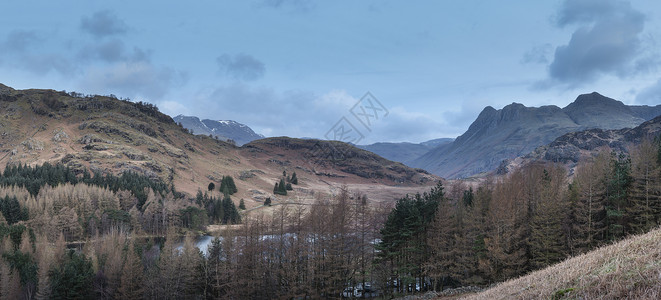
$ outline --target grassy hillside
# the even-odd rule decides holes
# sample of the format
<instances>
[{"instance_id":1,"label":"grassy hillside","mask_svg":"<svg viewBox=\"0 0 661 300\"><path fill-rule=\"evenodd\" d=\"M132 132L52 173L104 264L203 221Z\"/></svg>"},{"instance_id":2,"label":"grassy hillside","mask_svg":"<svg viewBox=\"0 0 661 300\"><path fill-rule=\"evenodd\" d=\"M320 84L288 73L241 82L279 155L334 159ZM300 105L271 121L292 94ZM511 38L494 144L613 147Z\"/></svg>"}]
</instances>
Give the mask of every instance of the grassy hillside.
<instances>
[{"instance_id":1,"label":"grassy hillside","mask_svg":"<svg viewBox=\"0 0 661 300\"><path fill-rule=\"evenodd\" d=\"M466 299L618 299L622 298L637 299L661 299L661 229L657 229L645 234L632 237L612 245L606 246L582 255L567 260L563 262L520 278L507 281L476 295L470 295Z\"/></svg>"},{"instance_id":2,"label":"grassy hillside","mask_svg":"<svg viewBox=\"0 0 661 300\"><path fill-rule=\"evenodd\" d=\"M288 197L274 198L276 203L289 200L305 201L317 192L327 193L330 188L347 185L356 190L366 187L382 187L388 192L364 190L370 197L390 201L406 194L418 191L420 186L432 184L439 178L385 159L343 143L277 138L249 146L239 147L205 136L194 136L150 104L119 100L112 96L88 96L51 90L16 90L0 84L0 169L9 164L39 165L47 162L55 164L60 162L79 173L84 169L119 174L125 171L132 171L154 178L159 178L168 185L172 184L179 191L195 195L198 189L205 190L211 181L218 187L222 176L229 175L236 179L238 193L233 196L234 200L245 199L247 208L260 206L266 197L272 197L273 185L285 171L298 173L300 183ZM341 155L328 155L330 150L341 150Z\"/></svg>"}]
</instances>

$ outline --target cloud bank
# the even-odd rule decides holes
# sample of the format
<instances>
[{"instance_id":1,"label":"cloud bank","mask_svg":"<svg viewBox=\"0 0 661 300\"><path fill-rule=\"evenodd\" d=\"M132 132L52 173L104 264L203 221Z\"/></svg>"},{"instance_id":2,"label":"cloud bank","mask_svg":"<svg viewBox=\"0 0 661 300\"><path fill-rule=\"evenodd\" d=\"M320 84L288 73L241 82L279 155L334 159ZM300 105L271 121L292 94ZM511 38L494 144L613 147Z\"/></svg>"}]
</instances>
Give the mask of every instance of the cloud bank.
<instances>
[{"instance_id":1,"label":"cloud bank","mask_svg":"<svg viewBox=\"0 0 661 300\"><path fill-rule=\"evenodd\" d=\"M617 0L565 0L562 5L555 19L555 25L560 28L572 26L576 28L567 44L556 47L553 58L548 67L548 75L552 83L566 85L570 87L577 87L596 80L604 75L612 75L622 78L635 75L642 70L637 65L643 56L641 35L645 27L646 18L643 13L634 9L629 2Z\"/></svg>"},{"instance_id":2,"label":"cloud bank","mask_svg":"<svg viewBox=\"0 0 661 300\"><path fill-rule=\"evenodd\" d=\"M224 54L220 56L216 60L219 68L219 72L237 80L252 81L262 78L265 72L265 68L264 63L249 55L241 53L234 55Z\"/></svg>"}]
</instances>

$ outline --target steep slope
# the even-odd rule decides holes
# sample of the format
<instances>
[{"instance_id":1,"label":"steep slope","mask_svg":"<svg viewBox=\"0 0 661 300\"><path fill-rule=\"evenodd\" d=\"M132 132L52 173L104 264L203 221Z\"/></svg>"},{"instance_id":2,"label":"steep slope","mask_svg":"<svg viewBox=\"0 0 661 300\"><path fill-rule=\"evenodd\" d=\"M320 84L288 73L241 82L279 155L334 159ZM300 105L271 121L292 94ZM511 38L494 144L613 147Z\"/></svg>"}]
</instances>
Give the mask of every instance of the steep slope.
<instances>
[{"instance_id":1,"label":"steep slope","mask_svg":"<svg viewBox=\"0 0 661 300\"><path fill-rule=\"evenodd\" d=\"M504 158L513 157L532 151L535 147L550 142L554 137L579 128L560 108L553 106L548 106L537 108L529 108L517 103L513 103L500 110L488 107L483 110L466 132L450 144L438 146L413 162L413 166L425 169L442 177L451 178L466 177L495 168Z\"/></svg>"},{"instance_id":2,"label":"steep slope","mask_svg":"<svg viewBox=\"0 0 661 300\"><path fill-rule=\"evenodd\" d=\"M542 160L543 161L557 162L565 164L570 170L574 168L581 157L587 157L595 154L605 146L617 152L627 152L630 145L635 145L640 143L645 139L653 140L661 134L661 115L649 121L647 121L634 128L627 128L614 130L592 129L564 134L548 144L537 148L529 154L510 160L505 161L503 164L504 170L511 170L519 166Z\"/></svg>"},{"instance_id":3,"label":"steep slope","mask_svg":"<svg viewBox=\"0 0 661 300\"><path fill-rule=\"evenodd\" d=\"M216 136L220 139L225 140L231 140L240 146L254 140L264 138L264 136L256 133L248 126L231 120L220 120L216 121L207 119L201 120L198 117L179 115L173 118L176 123L181 123L183 127L191 130L194 134L198 134Z\"/></svg>"},{"instance_id":4,"label":"steep slope","mask_svg":"<svg viewBox=\"0 0 661 300\"><path fill-rule=\"evenodd\" d=\"M616 129L627 128L633 128L648 120L661 114L661 106L652 107L638 106L628 106L619 101L603 96L595 92L594 93L581 95L572 103L562 109L574 122L584 128Z\"/></svg>"},{"instance_id":5,"label":"steep slope","mask_svg":"<svg viewBox=\"0 0 661 300\"><path fill-rule=\"evenodd\" d=\"M635 236L619 242L570 259L545 269L534 272L526 276L501 283L494 287L478 294L468 296L464 299L617 299L657 299L661 298L661 249L661 229L656 229L646 234Z\"/></svg>"},{"instance_id":6,"label":"steep slope","mask_svg":"<svg viewBox=\"0 0 661 300\"><path fill-rule=\"evenodd\" d=\"M253 161L260 161L266 164L275 165L284 170L302 171L311 174L328 178L348 178L352 175L361 178L352 182L407 185L416 184L428 184L439 178L429 174L423 170L409 168L401 163L390 161L373 153L342 142L310 139L304 140L285 137L263 139L251 142L243 147L247 150Z\"/></svg>"},{"instance_id":7,"label":"steep slope","mask_svg":"<svg viewBox=\"0 0 661 300\"><path fill-rule=\"evenodd\" d=\"M461 178L496 169L502 161L524 155L566 133L592 128L613 129L634 127L647 120L649 116L661 111L661 106L650 107L646 106L627 106L620 102L594 93L579 96L574 102L562 109L555 106L527 107L514 102L500 110L489 107L485 108L464 134L459 137L451 144L438 146L412 162L412 166L425 169L437 175L447 178Z\"/></svg>"},{"instance_id":8,"label":"steep slope","mask_svg":"<svg viewBox=\"0 0 661 300\"><path fill-rule=\"evenodd\" d=\"M409 165L413 161L426 153L435 147L441 145L450 143L455 139L447 138L441 138L419 143L413 143L403 142L399 143L383 142L366 145L356 145L356 147L369 151L390 160L400 162Z\"/></svg>"},{"instance_id":9,"label":"steep slope","mask_svg":"<svg viewBox=\"0 0 661 300\"><path fill-rule=\"evenodd\" d=\"M397 197L420 189L421 185L431 184L439 178L385 159L343 143L331 144L351 158L346 162L334 163L329 156L314 156L325 152L311 152L315 160L307 168L303 163L308 161L306 153L292 150L288 144L272 143L257 147L240 147L203 135L192 135L151 104L130 102L104 96L83 97L77 94L46 90L16 90L0 85L0 169L7 164L23 164L62 163L78 171L86 169L117 174L128 170L141 173L173 185L180 191L193 195L199 190L206 190L209 183L214 181L218 187L223 174L233 176L240 192L232 197L236 201L244 197L249 208L260 205L264 198L271 196L274 182L285 172L297 171L300 183L293 194L279 199L299 198L305 202L317 192L327 193L331 187L363 184L378 187L389 192L379 194L378 201L390 201ZM307 144L307 141L292 139L291 144ZM277 162L291 163L287 167ZM381 170L377 165L385 166Z\"/></svg>"}]
</instances>

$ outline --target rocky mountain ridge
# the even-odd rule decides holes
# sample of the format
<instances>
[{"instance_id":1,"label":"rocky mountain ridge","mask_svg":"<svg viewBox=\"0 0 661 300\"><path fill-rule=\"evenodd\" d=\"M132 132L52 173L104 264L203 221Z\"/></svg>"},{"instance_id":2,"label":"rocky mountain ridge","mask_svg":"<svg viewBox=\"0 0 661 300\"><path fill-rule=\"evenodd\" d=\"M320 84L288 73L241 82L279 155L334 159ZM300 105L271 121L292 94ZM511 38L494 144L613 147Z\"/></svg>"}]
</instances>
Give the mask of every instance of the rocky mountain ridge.
<instances>
[{"instance_id":1,"label":"rocky mountain ridge","mask_svg":"<svg viewBox=\"0 0 661 300\"><path fill-rule=\"evenodd\" d=\"M452 143L438 146L411 162L411 166L421 168L445 178L463 178L496 169L503 160L522 156L566 133L594 128L611 129L632 128L656 116L661 114L661 105L653 106L628 106L619 101L594 93L579 95L575 101L563 108L555 106L527 107L518 103L513 103L499 110L489 106L483 110L465 133L460 136Z\"/></svg>"},{"instance_id":2,"label":"rocky mountain ridge","mask_svg":"<svg viewBox=\"0 0 661 300\"><path fill-rule=\"evenodd\" d=\"M254 140L265 138L263 135L255 133L251 128L244 124L231 120L215 120L205 119L201 120L197 117L191 116L178 115L172 119L177 123L181 123L183 127L189 129L195 134L210 135L214 137L217 137L222 140L229 140L234 141L239 147Z\"/></svg>"}]
</instances>

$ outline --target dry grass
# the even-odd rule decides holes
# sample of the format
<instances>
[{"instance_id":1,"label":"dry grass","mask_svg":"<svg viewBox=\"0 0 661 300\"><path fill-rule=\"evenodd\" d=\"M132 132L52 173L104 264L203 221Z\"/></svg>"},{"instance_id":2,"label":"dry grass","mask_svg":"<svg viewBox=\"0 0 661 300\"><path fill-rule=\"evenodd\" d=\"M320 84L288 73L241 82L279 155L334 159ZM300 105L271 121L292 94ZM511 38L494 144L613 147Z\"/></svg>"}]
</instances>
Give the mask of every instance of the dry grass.
<instances>
[{"instance_id":1,"label":"dry grass","mask_svg":"<svg viewBox=\"0 0 661 300\"><path fill-rule=\"evenodd\" d=\"M504 282L479 294L469 295L464 299L623 299L661 299L661 229L656 229L646 234L632 237L622 241L570 259L545 269L534 272L526 276Z\"/></svg>"}]
</instances>

